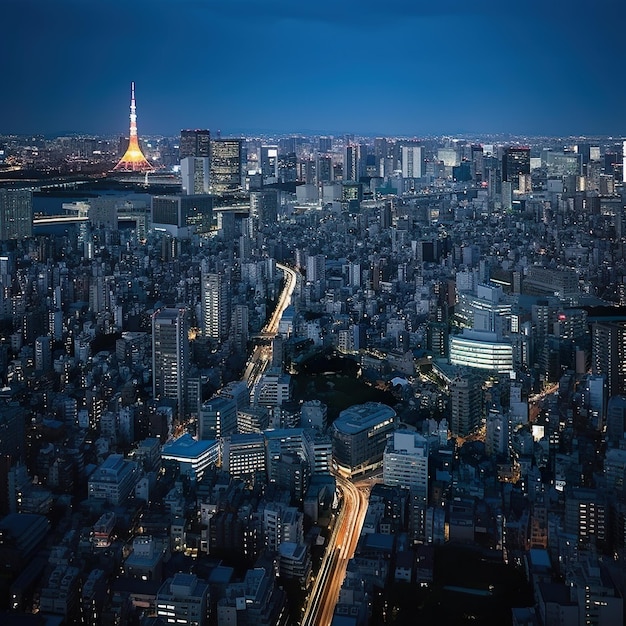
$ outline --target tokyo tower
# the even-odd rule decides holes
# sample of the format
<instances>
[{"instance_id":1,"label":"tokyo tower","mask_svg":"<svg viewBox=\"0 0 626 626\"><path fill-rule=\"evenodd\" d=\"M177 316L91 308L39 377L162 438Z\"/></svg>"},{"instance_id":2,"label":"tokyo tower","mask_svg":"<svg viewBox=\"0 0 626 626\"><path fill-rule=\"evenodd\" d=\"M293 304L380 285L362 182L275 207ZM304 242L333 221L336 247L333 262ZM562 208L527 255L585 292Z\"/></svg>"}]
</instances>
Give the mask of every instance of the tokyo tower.
<instances>
[{"instance_id":1,"label":"tokyo tower","mask_svg":"<svg viewBox=\"0 0 626 626\"><path fill-rule=\"evenodd\" d=\"M129 143L126 151L121 159L113 169L113 171L140 172L154 171L154 167L150 164L142 152L138 142L136 116L135 93L135 83L131 81L130 123L130 130Z\"/></svg>"}]
</instances>

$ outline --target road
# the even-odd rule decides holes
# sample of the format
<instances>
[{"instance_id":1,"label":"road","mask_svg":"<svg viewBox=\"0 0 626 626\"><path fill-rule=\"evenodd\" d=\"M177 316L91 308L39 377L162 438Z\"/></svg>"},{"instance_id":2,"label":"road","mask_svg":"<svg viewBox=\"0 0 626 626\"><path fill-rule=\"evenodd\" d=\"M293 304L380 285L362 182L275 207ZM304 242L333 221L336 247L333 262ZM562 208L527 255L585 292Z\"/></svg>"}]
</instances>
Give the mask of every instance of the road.
<instances>
[{"instance_id":1,"label":"road","mask_svg":"<svg viewBox=\"0 0 626 626\"><path fill-rule=\"evenodd\" d=\"M266 337L273 338L278 332L279 324L285 310L289 305L298 280L298 272L291 268L283 264L277 263L276 266L284 273L285 281L285 285L279 297L278 303L269 320L263 329L262 334ZM243 378L248 383L248 387L251 389L264 373L271 359L271 350L267 346L257 345L247 363Z\"/></svg>"},{"instance_id":2,"label":"road","mask_svg":"<svg viewBox=\"0 0 626 626\"><path fill-rule=\"evenodd\" d=\"M303 614L302 626L330 626L349 561L355 553L367 510L369 494L372 484L367 484L359 488L343 477L336 475L337 485L342 495L342 504L320 567ZM265 337L274 337L278 332L279 324L285 310L289 305L300 274L286 265L277 263L277 267L285 274L285 285L274 311L262 332ZM267 346L258 345L254 350L248 361L244 375L250 389L256 383L265 371L271 360L271 349Z\"/></svg>"},{"instance_id":3,"label":"road","mask_svg":"<svg viewBox=\"0 0 626 626\"><path fill-rule=\"evenodd\" d=\"M342 505L330 538L317 576L312 587L301 622L301 626L330 626L334 611L349 562L355 553L367 510L370 485L359 488L343 477L336 476L337 485L342 495Z\"/></svg>"}]
</instances>

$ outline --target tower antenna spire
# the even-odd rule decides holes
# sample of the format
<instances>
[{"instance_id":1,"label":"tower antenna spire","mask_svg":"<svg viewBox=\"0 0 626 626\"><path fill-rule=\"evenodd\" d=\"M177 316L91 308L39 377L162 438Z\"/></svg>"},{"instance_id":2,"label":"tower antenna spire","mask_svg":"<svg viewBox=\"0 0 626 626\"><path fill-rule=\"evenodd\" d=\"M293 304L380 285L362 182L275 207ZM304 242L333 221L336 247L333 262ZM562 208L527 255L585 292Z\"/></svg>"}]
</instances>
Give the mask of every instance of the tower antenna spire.
<instances>
[{"instance_id":1,"label":"tower antenna spire","mask_svg":"<svg viewBox=\"0 0 626 626\"><path fill-rule=\"evenodd\" d=\"M141 150L138 140L136 107L135 94L135 84L132 80L131 85L130 116L129 143L126 151L121 159L113 169L113 171L142 172L152 171L154 168L148 161Z\"/></svg>"}]
</instances>

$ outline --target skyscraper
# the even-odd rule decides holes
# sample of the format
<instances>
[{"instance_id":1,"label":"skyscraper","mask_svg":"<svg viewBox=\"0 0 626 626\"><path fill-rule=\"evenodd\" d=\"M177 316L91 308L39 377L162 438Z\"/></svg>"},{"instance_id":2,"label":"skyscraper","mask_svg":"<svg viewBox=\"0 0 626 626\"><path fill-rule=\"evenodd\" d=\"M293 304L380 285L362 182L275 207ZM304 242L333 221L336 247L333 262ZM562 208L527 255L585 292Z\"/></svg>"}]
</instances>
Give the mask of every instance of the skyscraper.
<instances>
[{"instance_id":1,"label":"skyscraper","mask_svg":"<svg viewBox=\"0 0 626 626\"><path fill-rule=\"evenodd\" d=\"M228 336L230 309L228 299L228 283L223 275L217 273L203 272L201 276L201 300L202 330L204 336L217 341L222 341Z\"/></svg>"},{"instance_id":2,"label":"skyscraper","mask_svg":"<svg viewBox=\"0 0 626 626\"><path fill-rule=\"evenodd\" d=\"M322 136L318 138L318 148L320 152L330 152L332 149L332 137Z\"/></svg>"},{"instance_id":3,"label":"skyscraper","mask_svg":"<svg viewBox=\"0 0 626 626\"><path fill-rule=\"evenodd\" d=\"M211 154L211 139L209 130L181 130L179 149L179 160L181 161L188 157L210 158Z\"/></svg>"},{"instance_id":4,"label":"skyscraper","mask_svg":"<svg viewBox=\"0 0 626 626\"><path fill-rule=\"evenodd\" d=\"M210 171L211 191L216 194L223 194L241 191L242 185L242 139L225 139L219 138L211 140Z\"/></svg>"},{"instance_id":5,"label":"skyscraper","mask_svg":"<svg viewBox=\"0 0 626 626\"><path fill-rule=\"evenodd\" d=\"M153 360L152 364L153 386L153 398L169 398L177 401L178 414L181 419L185 414L186 407L187 377L190 359L189 351L188 327L185 308L162 308L153 313L152 324Z\"/></svg>"},{"instance_id":6,"label":"skyscraper","mask_svg":"<svg viewBox=\"0 0 626 626\"><path fill-rule=\"evenodd\" d=\"M414 179L422 178L423 174L423 147L421 146L409 145L411 146L402 146L401 152L402 168L402 174L403 178Z\"/></svg>"},{"instance_id":7,"label":"skyscraper","mask_svg":"<svg viewBox=\"0 0 626 626\"><path fill-rule=\"evenodd\" d=\"M388 437L387 444L383 457L383 484L391 486L398 486L409 490L410 496L409 503L409 528L414 537L422 536L424 527L426 506L428 502L429 485L428 480L428 440L423 436L415 432L406 430L398 430Z\"/></svg>"},{"instance_id":8,"label":"skyscraper","mask_svg":"<svg viewBox=\"0 0 626 626\"><path fill-rule=\"evenodd\" d=\"M471 433L480 423L482 415L482 393L479 379L471 375L458 376L451 381L449 387L450 391L451 417L450 429L453 435L464 437Z\"/></svg>"},{"instance_id":9,"label":"skyscraper","mask_svg":"<svg viewBox=\"0 0 626 626\"><path fill-rule=\"evenodd\" d=\"M278 176L278 147L275 145L270 145L268 146L261 146L260 153L259 164L263 180L277 180Z\"/></svg>"},{"instance_id":10,"label":"skyscraper","mask_svg":"<svg viewBox=\"0 0 626 626\"><path fill-rule=\"evenodd\" d=\"M18 239L28 237L32 235L32 192L28 190L14 189L0 189L0 241L5 241L11 239Z\"/></svg>"},{"instance_id":11,"label":"skyscraper","mask_svg":"<svg viewBox=\"0 0 626 626\"><path fill-rule=\"evenodd\" d=\"M343 181L358 181L360 177L361 161L361 156L362 146L350 144L344 148L343 171Z\"/></svg>"},{"instance_id":12,"label":"skyscraper","mask_svg":"<svg viewBox=\"0 0 626 626\"><path fill-rule=\"evenodd\" d=\"M412 490L423 502L427 502L428 494L428 442L426 438L416 432L405 430L397 430L387 439L387 445L383 457L383 481L385 485L398 485Z\"/></svg>"},{"instance_id":13,"label":"skyscraper","mask_svg":"<svg viewBox=\"0 0 626 626\"><path fill-rule=\"evenodd\" d=\"M272 227L276 225L278 210L278 193L276 189L264 189L250 192L250 217L257 218L261 227L266 226Z\"/></svg>"},{"instance_id":14,"label":"skyscraper","mask_svg":"<svg viewBox=\"0 0 626 626\"><path fill-rule=\"evenodd\" d=\"M511 183L512 189L517 190L519 187L519 174L526 175L530 174L530 147L517 147L509 146L504 149L502 160L502 181Z\"/></svg>"},{"instance_id":15,"label":"skyscraper","mask_svg":"<svg viewBox=\"0 0 626 626\"><path fill-rule=\"evenodd\" d=\"M233 348L240 353L244 353L247 348L247 343L249 339L249 310L247 305L238 304L233 307L231 326L231 332L233 343Z\"/></svg>"},{"instance_id":16,"label":"skyscraper","mask_svg":"<svg viewBox=\"0 0 626 626\"><path fill-rule=\"evenodd\" d=\"M324 282L325 280L326 257L322 254L315 255L309 255L307 258L306 273L307 281L312 282Z\"/></svg>"},{"instance_id":17,"label":"skyscraper","mask_svg":"<svg viewBox=\"0 0 626 626\"><path fill-rule=\"evenodd\" d=\"M311 255L307 256L306 274L307 283L312 291L312 296L316 299L321 298L326 288L326 259L324 255L320 254L316 255Z\"/></svg>"},{"instance_id":18,"label":"skyscraper","mask_svg":"<svg viewBox=\"0 0 626 626\"><path fill-rule=\"evenodd\" d=\"M319 155L316 161L316 178L318 183L325 182L330 182L332 179L332 160L330 156L326 155Z\"/></svg>"},{"instance_id":19,"label":"skyscraper","mask_svg":"<svg viewBox=\"0 0 626 626\"><path fill-rule=\"evenodd\" d=\"M128 148L120 160L114 168L115 171L146 172L154 169L142 152L138 142L137 121L135 98L135 83L131 82L131 89L130 118L130 128Z\"/></svg>"},{"instance_id":20,"label":"skyscraper","mask_svg":"<svg viewBox=\"0 0 626 626\"><path fill-rule=\"evenodd\" d=\"M201 157L189 156L182 159L180 163L181 169L181 180L184 193L188 195L205 194L210 194L210 159L207 157Z\"/></svg>"},{"instance_id":21,"label":"skyscraper","mask_svg":"<svg viewBox=\"0 0 626 626\"><path fill-rule=\"evenodd\" d=\"M169 233L172 237L185 238L194 233L206 233L211 229L213 221L213 198L205 194L195 194L197 195L152 196L152 224L155 229Z\"/></svg>"},{"instance_id":22,"label":"skyscraper","mask_svg":"<svg viewBox=\"0 0 626 626\"><path fill-rule=\"evenodd\" d=\"M605 375L607 383L607 397L618 395L626 395L626 321L597 321L592 323L592 374L597 375Z\"/></svg>"}]
</instances>

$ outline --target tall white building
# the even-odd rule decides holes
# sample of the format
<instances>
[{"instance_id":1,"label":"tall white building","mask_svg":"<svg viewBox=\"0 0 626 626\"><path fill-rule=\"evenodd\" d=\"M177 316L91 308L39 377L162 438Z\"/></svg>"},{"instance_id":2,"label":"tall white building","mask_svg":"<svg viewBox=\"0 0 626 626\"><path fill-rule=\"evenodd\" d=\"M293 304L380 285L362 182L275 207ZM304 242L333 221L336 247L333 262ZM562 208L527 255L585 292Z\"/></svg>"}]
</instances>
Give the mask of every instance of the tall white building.
<instances>
[{"instance_id":1,"label":"tall white building","mask_svg":"<svg viewBox=\"0 0 626 626\"><path fill-rule=\"evenodd\" d=\"M231 313L229 309L228 300L228 284L225 277L220 274L216 273L203 272L201 276L201 306L202 326L203 336L219 341L224 340L227 336L229 328L229 317Z\"/></svg>"},{"instance_id":2,"label":"tall white building","mask_svg":"<svg viewBox=\"0 0 626 626\"><path fill-rule=\"evenodd\" d=\"M389 438L383 457L383 481L385 485L406 487L411 489L423 502L427 502L428 494L428 440L420 434L409 430L397 430Z\"/></svg>"},{"instance_id":3,"label":"tall white building","mask_svg":"<svg viewBox=\"0 0 626 626\"><path fill-rule=\"evenodd\" d=\"M355 287L357 288L361 286L362 275L361 272L361 263L350 262L348 266L348 283L350 287Z\"/></svg>"},{"instance_id":4,"label":"tall white building","mask_svg":"<svg viewBox=\"0 0 626 626\"><path fill-rule=\"evenodd\" d=\"M326 286L326 259L324 255L319 254L317 255L310 255L307 257L306 268L306 281L312 298L319 300L325 292Z\"/></svg>"},{"instance_id":5,"label":"tall white building","mask_svg":"<svg viewBox=\"0 0 626 626\"><path fill-rule=\"evenodd\" d=\"M210 158L190 156L182 159L180 163L181 169L181 179L183 192L187 195L206 194L210 194Z\"/></svg>"},{"instance_id":6,"label":"tall white building","mask_svg":"<svg viewBox=\"0 0 626 626\"><path fill-rule=\"evenodd\" d=\"M307 281L313 283L318 282L323 282L325 279L325 271L326 259L325 255L320 254L316 255L309 255L307 258L306 273Z\"/></svg>"},{"instance_id":7,"label":"tall white building","mask_svg":"<svg viewBox=\"0 0 626 626\"><path fill-rule=\"evenodd\" d=\"M402 177L411 179L422 178L423 174L423 160L424 158L422 146L402 146L401 152L402 166Z\"/></svg>"}]
</instances>

